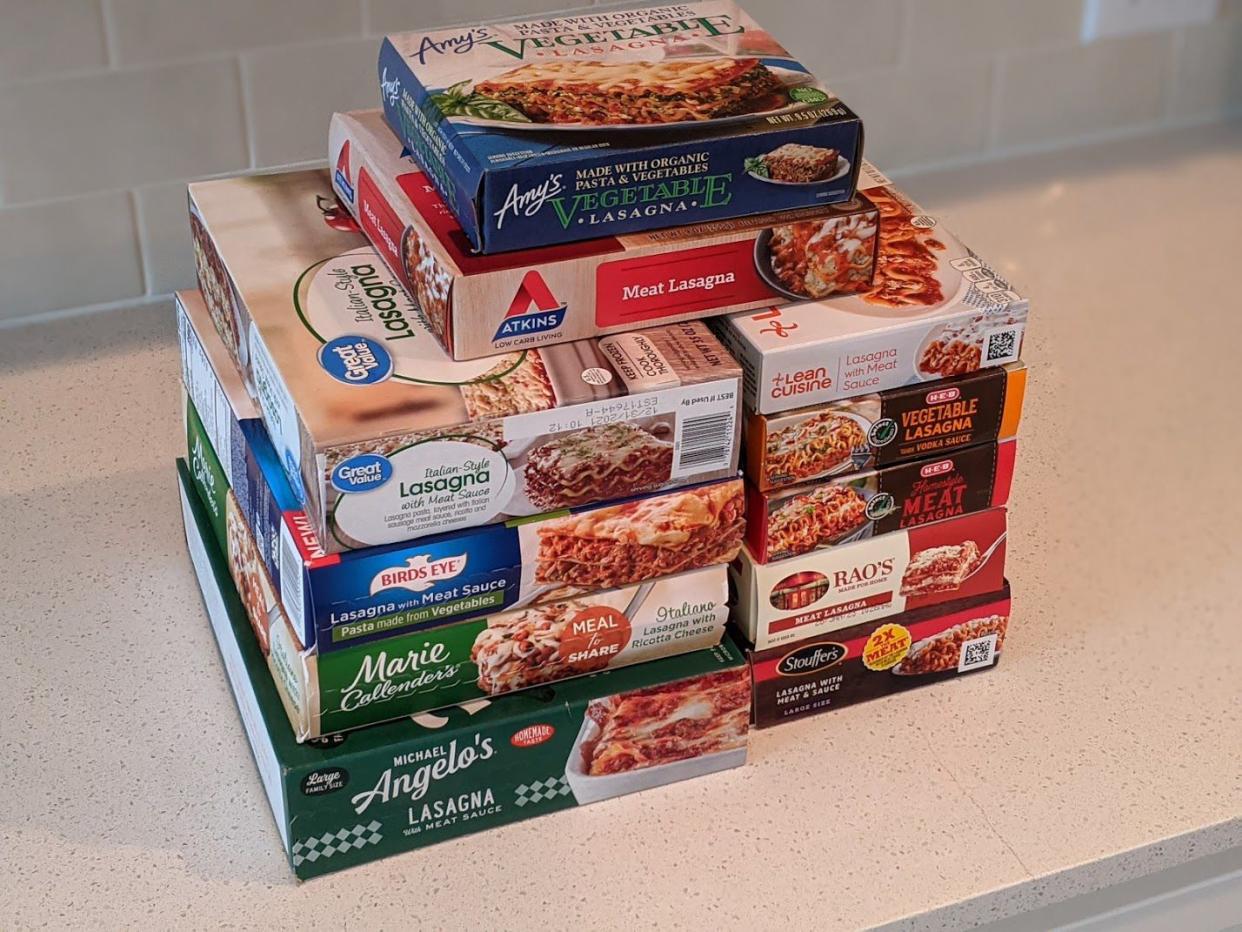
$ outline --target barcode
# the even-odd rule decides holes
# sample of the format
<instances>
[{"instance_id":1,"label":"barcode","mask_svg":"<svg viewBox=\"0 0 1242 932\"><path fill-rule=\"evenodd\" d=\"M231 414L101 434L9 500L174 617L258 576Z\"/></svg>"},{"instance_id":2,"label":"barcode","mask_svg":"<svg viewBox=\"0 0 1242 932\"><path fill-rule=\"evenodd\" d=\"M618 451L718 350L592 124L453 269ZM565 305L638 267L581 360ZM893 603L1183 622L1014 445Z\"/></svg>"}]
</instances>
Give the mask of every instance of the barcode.
<instances>
[{"instance_id":1,"label":"barcode","mask_svg":"<svg viewBox=\"0 0 1242 932\"><path fill-rule=\"evenodd\" d=\"M991 332L987 338L985 361L991 363L1016 359L1018 354L1018 338L1019 332L1015 327Z\"/></svg>"},{"instance_id":2,"label":"barcode","mask_svg":"<svg viewBox=\"0 0 1242 932\"><path fill-rule=\"evenodd\" d=\"M279 533L279 584L281 592L281 603L294 626L301 637L304 611L304 597L302 585L302 561L294 545L288 530L282 523Z\"/></svg>"},{"instance_id":3,"label":"barcode","mask_svg":"<svg viewBox=\"0 0 1242 932\"><path fill-rule=\"evenodd\" d=\"M967 641L962 644L958 667L958 672L965 672L979 667L990 666L994 661L996 651L997 635L993 633L983 637Z\"/></svg>"},{"instance_id":4,"label":"barcode","mask_svg":"<svg viewBox=\"0 0 1242 932\"><path fill-rule=\"evenodd\" d=\"M728 467L734 436L734 419L732 410L683 420L681 427L677 466L678 472L689 469L705 470Z\"/></svg>"}]
</instances>

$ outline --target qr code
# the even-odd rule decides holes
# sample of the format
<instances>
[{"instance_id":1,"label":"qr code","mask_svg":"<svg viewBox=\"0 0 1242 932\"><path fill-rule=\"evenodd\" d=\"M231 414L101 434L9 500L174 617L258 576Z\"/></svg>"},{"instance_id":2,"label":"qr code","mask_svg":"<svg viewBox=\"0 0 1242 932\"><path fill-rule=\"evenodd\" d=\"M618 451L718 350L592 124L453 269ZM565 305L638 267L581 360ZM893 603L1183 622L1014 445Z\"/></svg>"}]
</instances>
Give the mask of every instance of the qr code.
<instances>
[{"instance_id":1,"label":"qr code","mask_svg":"<svg viewBox=\"0 0 1242 932\"><path fill-rule=\"evenodd\" d=\"M991 332L987 338L985 361L990 362L999 362L1016 358L1018 354L1019 332L1015 327Z\"/></svg>"},{"instance_id":2,"label":"qr code","mask_svg":"<svg viewBox=\"0 0 1242 932\"><path fill-rule=\"evenodd\" d=\"M964 672L981 667L990 666L994 661L996 655L997 635L993 633L986 636L963 642L958 667L958 672Z\"/></svg>"}]
</instances>

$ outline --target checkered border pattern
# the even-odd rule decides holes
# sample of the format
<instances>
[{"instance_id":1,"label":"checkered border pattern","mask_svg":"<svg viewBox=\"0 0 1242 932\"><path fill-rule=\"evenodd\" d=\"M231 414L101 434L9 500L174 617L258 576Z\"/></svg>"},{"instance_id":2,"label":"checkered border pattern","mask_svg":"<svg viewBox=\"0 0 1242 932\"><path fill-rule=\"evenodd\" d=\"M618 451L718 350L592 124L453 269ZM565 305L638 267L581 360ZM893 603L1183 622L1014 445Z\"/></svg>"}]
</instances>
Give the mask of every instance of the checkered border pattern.
<instances>
[{"instance_id":1,"label":"checkered border pattern","mask_svg":"<svg viewBox=\"0 0 1242 932\"><path fill-rule=\"evenodd\" d=\"M292 847L292 856L294 867L306 862L314 862L321 858L328 858L337 854L379 843L383 837L378 830L383 826L377 821L373 821L365 825L358 825L302 840L295 841Z\"/></svg>"},{"instance_id":2,"label":"checkered border pattern","mask_svg":"<svg viewBox=\"0 0 1242 932\"><path fill-rule=\"evenodd\" d=\"M564 776L562 775L520 784L515 789L515 804L520 807L568 795L573 791Z\"/></svg>"}]
</instances>

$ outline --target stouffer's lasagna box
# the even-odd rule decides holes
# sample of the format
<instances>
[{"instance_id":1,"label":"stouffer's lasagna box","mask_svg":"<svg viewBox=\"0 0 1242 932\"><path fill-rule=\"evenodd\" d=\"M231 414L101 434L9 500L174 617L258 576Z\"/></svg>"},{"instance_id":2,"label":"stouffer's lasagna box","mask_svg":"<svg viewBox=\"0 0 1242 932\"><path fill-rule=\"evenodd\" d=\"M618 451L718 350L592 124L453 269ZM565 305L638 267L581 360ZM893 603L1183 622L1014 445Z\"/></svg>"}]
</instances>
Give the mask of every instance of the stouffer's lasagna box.
<instances>
[{"instance_id":1,"label":"stouffer's lasagna box","mask_svg":"<svg viewBox=\"0 0 1242 932\"><path fill-rule=\"evenodd\" d=\"M746 535L752 557L764 564L821 549L838 547L905 528L916 527L1007 504L1017 448L1016 439L964 449L948 457L927 459L764 492L751 486L747 493Z\"/></svg>"},{"instance_id":2,"label":"stouffer's lasagna box","mask_svg":"<svg viewBox=\"0 0 1242 932\"><path fill-rule=\"evenodd\" d=\"M970 673L991 669L999 663L1011 616L1010 590L1007 581L1000 591L929 608L910 611L881 622L871 621L823 636L749 654L754 696L753 724L760 728L839 708Z\"/></svg>"},{"instance_id":3,"label":"stouffer's lasagna box","mask_svg":"<svg viewBox=\"0 0 1242 932\"><path fill-rule=\"evenodd\" d=\"M499 255L477 255L427 175L417 168L376 110L333 115L328 153L334 162L333 187L392 271L414 295L433 333L455 359L468 359L508 350L572 341L648 325L762 307L802 298L863 290L871 286L877 238L877 210L862 196L837 204L685 225L646 233L600 237L568 245L530 247ZM802 261L808 249L817 262Z\"/></svg>"},{"instance_id":4,"label":"stouffer's lasagna box","mask_svg":"<svg viewBox=\"0 0 1242 932\"><path fill-rule=\"evenodd\" d=\"M929 215L868 164L858 187L880 211L877 269L870 290L715 318L709 322L744 368L744 402L749 412L768 415L901 387L926 383L1018 361L1028 318L1030 300L1016 291L1000 273L951 234L936 217Z\"/></svg>"},{"instance_id":5,"label":"stouffer's lasagna box","mask_svg":"<svg viewBox=\"0 0 1242 932\"><path fill-rule=\"evenodd\" d=\"M385 119L426 170L474 247L488 253L697 222L849 200L862 153L862 126L858 117L735 3L719 0L676 5L589 11L525 21L470 25L388 36L381 46L378 68Z\"/></svg>"},{"instance_id":6,"label":"stouffer's lasagna box","mask_svg":"<svg viewBox=\"0 0 1242 932\"><path fill-rule=\"evenodd\" d=\"M939 382L897 388L774 415L749 414L743 423L747 478L762 491L872 468L883 468L921 458L946 455L963 448L1013 438L1018 432L1028 372L1020 361L1001 367L983 369Z\"/></svg>"},{"instance_id":7,"label":"stouffer's lasagna box","mask_svg":"<svg viewBox=\"0 0 1242 932\"><path fill-rule=\"evenodd\" d=\"M217 329L238 362L288 476L324 549L329 552L401 541L737 474L741 370L706 327L696 320L465 362L449 359L400 281L388 270L333 195L327 171L302 171L190 184L190 211L201 289Z\"/></svg>"},{"instance_id":8,"label":"stouffer's lasagna box","mask_svg":"<svg viewBox=\"0 0 1242 932\"><path fill-rule=\"evenodd\" d=\"M180 483L188 547L223 663L280 837L294 875L305 879L515 821L740 766L745 763L751 697L749 672L739 647L728 638L714 648L495 699L481 700L314 742L299 744L289 734L280 703L204 515L182 471Z\"/></svg>"},{"instance_id":9,"label":"stouffer's lasagna box","mask_svg":"<svg viewBox=\"0 0 1242 932\"><path fill-rule=\"evenodd\" d=\"M1003 585L1006 550L1006 509L993 509L890 533L765 564L758 562L745 546L731 568L736 594L736 621L755 649L762 650L928 606L999 590Z\"/></svg>"},{"instance_id":10,"label":"stouffer's lasagna box","mask_svg":"<svg viewBox=\"0 0 1242 932\"><path fill-rule=\"evenodd\" d=\"M182 353L188 455L195 483L218 521L244 519L256 540L255 557L278 594L301 645L325 652L396 633L599 589L608 589L733 560L741 545L745 518L742 480L733 478L520 520L446 533L410 542L329 554L322 547L288 481L240 375L211 324L199 293L187 291L176 296Z\"/></svg>"}]
</instances>

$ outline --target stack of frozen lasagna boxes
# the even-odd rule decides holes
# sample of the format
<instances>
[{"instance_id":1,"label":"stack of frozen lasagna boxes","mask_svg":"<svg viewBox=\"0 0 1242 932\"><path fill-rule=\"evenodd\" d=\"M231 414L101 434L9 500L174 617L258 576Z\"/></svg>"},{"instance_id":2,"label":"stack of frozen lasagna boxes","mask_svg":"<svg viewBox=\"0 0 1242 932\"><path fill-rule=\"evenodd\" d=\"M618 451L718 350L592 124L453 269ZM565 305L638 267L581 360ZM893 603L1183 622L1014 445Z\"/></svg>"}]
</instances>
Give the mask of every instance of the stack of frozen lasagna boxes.
<instances>
[{"instance_id":1,"label":"stack of frozen lasagna boxes","mask_svg":"<svg viewBox=\"0 0 1242 932\"><path fill-rule=\"evenodd\" d=\"M329 132L329 168L191 184L188 201L201 290L178 295L188 453L181 470L187 534L231 681L294 872L304 878L471 831L743 764L752 715L760 724L936 678L951 640L972 650L953 672L992 664L1009 614L1003 571L1004 504L1023 380L1018 360L1026 303L863 161L860 120L734 3L706 2L445 29L386 38L377 63L382 110L335 114ZM738 476L745 433L747 484Z\"/></svg>"}]
</instances>

